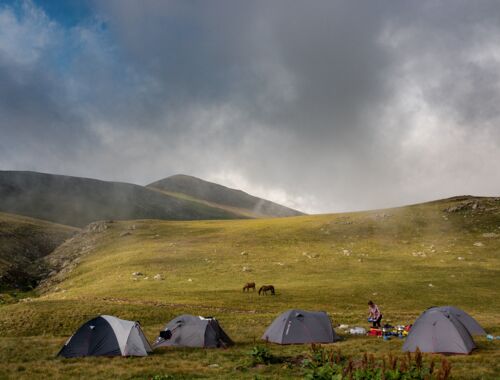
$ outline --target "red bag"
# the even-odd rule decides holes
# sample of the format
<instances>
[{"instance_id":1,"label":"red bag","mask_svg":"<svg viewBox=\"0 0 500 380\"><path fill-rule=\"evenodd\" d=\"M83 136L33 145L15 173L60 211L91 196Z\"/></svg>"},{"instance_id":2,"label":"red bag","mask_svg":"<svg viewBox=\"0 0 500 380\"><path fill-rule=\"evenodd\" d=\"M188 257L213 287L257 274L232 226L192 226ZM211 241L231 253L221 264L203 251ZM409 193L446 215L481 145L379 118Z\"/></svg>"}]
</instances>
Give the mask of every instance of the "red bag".
<instances>
[{"instance_id":1,"label":"red bag","mask_svg":"<svg viewBox=\"0 0 500 380\"><path fill-rule=\"evenodd\" d=\"M370 328L370 331L369 329L368 335L375 336L382 336L382 330L377 328Z\"/></svg>"}]
</instances>

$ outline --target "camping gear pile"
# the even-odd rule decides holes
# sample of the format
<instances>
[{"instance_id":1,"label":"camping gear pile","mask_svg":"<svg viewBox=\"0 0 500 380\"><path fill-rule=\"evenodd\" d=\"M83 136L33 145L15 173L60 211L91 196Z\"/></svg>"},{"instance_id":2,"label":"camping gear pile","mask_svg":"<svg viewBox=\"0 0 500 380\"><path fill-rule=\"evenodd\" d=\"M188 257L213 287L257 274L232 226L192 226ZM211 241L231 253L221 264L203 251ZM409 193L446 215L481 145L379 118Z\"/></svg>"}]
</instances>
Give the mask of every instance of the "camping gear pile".
<instances>
[{"instance_id":1,"label":"camping gear pile","mask_svg":"<svg viewBox=\"0 0 500 380\"><path fill-rule=\"evenodd\" d=\"M367 334L373 336L383 337L386 341L393 337L403 338L407 336L411 328L411 325L400 325L394 326L387 324L380 328L370 328Z\"/></svg>"},{"instance_id":2,"label":"camping gear pile","mask_svg":"<svg viewBox=\"0 0 500 380\"><path fill-rule=\"evenodd\" d=\"M67 358L90 356L146 356L158 347L180 347L225 348L234 344L214 317L199 317L185 314L177 317L170 321L159 334L152 347L147 340L138 322L124 320L108 315L102 315L85 322L67 341L57 355ZM371 328L367 335L380 336L387 340L392 336L407 337L402 351L414 352L418 349L422 352L456 354L469 354L476 346L471 335L486 335L484 329L469 315L463 311L452 306L432 307L419 316L413 325L395 327L386 325L381 329ZM264 332L262 339L266 341L284 345L291 344L331 343L340 339L333 329L329 316L324 312L319 312L291 309L278 316ZM349 329L351 334L360 335L366 334L366 329L359 327Z\"/></svg>"}]
</instances>

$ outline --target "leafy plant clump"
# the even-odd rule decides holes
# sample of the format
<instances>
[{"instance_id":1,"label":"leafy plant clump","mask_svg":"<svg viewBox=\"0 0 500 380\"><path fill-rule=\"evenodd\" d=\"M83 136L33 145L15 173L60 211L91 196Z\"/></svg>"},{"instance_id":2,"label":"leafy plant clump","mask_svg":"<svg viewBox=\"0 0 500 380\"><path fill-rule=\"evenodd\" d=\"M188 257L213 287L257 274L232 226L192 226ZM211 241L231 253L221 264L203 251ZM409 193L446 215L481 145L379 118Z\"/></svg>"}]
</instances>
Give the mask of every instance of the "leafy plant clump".
<instances>
[{"instance_id":1,"label":"leafy plant clump","mask_svg":"<svg viewBox=\"0 0 500 380\"><path fill-rule=\"evenodd\" d=\"M251 357L252 365L264 364L264 365L280 363L282 362L282 359L272 354L268 348L263 346L254 346L252 350L251 350L249 354Z\"/></svg>"},{"instance_id":2,"label":"leafy plant clump","mask_svg":"<svg viewBox=\"0 0 500 380\"><path fill-rule=\"evenodd\" d=\"M373 354L364 354L361 360L355 360L351 357L346 357L341 354L340 350L328 349L318 345L312 345L310 355L303 361L304 377L311 380L340 380L344 379L357 380L446 380L450 377L451 369L450 363L443 357L440 368L436 370L434 361L433 359L427 367L423 362L423 358L422 353L418 350L413 356L410 352L401 357L396 357L392 355L376 359Z\"/></svg>"}]
</instances>

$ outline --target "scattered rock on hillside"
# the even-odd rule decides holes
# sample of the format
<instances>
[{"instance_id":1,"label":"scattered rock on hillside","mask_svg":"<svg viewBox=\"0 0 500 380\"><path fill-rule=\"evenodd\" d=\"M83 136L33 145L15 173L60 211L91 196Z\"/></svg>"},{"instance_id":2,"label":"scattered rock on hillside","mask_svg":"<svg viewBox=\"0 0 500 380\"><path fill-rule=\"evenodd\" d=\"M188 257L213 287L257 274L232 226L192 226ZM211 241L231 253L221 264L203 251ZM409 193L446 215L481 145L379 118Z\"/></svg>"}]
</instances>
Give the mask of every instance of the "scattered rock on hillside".
<instances>
[{"instance_id":1,"label":"scattered rock on hillside","mask_svg":"<svg viewBox=\"0 0 500 380\"><path fill-rule=\"evenodd\" d=\"M462 202L449 207L444 209L443 211L449 213L453 213L463 211L471 211L475 213L477 212L490 211L494 211L499 209L499 205L498 203L500 198L473 199L469 199L465 198Z\"/></svg>"},{"instance_id":2,"label":"scattered rock on hillside","mask_svg":"<svg viewBox=\"0 0 500 380\"><path fill-rule=\"evenodd\" d=\"M244 266L242 269L243 272L251 272L252 270L250 267Z\"/></svg>"},{"instance_id":3,"label":"scattered rock on hillside","mask_svg":"<svg viewBox=\"0 0 500 380\"><path fill-rule=\"evenodd\" d=\"M419 252L414 252L413 251L412 256L417 257L427 257L427 256L425 252L417 251Z\"/></svg>"},{"instance_id":4,"label":"scattered rock on hillside","mask_svg":"<svg viewBox=\"0 0 500 380\"><path fill-rule=\"evenodd\" d=\"M347 249L343 249L342 253L343 253L344 256L349 256L351 255L351 251Z\"/></svg>"},{"instance_id":5,"label":"scattered rock on hillside","mask_svg":"<svg viewBox=\"0 0 500 380\"><path fill-rule=\"evenodd\" d=\"M473 245L477 247L482 247L485 245L481 242L475 242Z\"/></svg>"},{"instance_id":6,"label":"scattered rock on hillside","mask_svg":"<svg viewBox=\"0 0 500 380\"><path fill-rule=\"evenodd\" d=\"M192 282L194 281L190 278L186 281L191 282Z\"/></svg>"},{"instance_id":7,"label":"scattered rock on hillside","mask_svg":"<svg viewBox=\"0 0 500 380\"><path fill-rule=\"evenodd\" d=\"M120 236L121 237L127 236L131 235L131 232L127 231L125 231L121 233Z\"/></svg>"},{"instance_id":8,"label":"scattered rock on hillside","mask_svg":"<svg viewBox=\"0 0 500 380\"><path fill-rule=\"evenodd\" d=\"M133 271L132 276L143 276L145 275L141 272L134 272Z\"/></svg>"},{"instance_id":9,"label":"scattered rock on hillside","mask_svg":"<svg viewBox=\"0 0 500 380\"><path fill-rule=\"evenodd\" d=\"M499 234L495 233L483 233L482 236L486 238L495 238L499 236Z\"/></svg>"},{"instance_id":10,"label":"scattered rock on hillside","mask_svg":"<svg viewBox=\"0 0 500 380\"><path fill-rule=\"evenodd\" d=\"M248 252L244 251L243 251L239 254L243 256L248 256Z\"/></svg>"},{"instance_id":11,"label":"scattered rock on hillside","mask_svg":"<svg viewBox=\"0 0 500 380\"><path fill-rule=\"evenodd\" d=\"M112 221L107 221L109 222L103 221L98 221L96 222L90 223L90 224L86 226L84 231L87 232L92 232L97 233L102 232L108 229L108 227L107 223L112 223Z\"/></svg>"},{"instance_id":12,"label":"scattered rock on hillside","mask_svg":"<svg viewBox=\"0 0 500 380\"><path fill-rule=\"evenodd\" d=\"M462 256L458 257L457 256L457 260L461 261L465 260L464 257L460 257Z\"/></svg>"},{"instance_id":13,"label":"scattered rock on hillside","mask_svg":"<svg viewBox=\"0 0 500 380\"><path fill-rule=\"evenodd\" d=\"M163 280L164 278L161 274L157 274L152 278L155 280Z\"/></svg>"},{"instance_id":14,"label":"scattered rock on hillside","mask_svg":"<svg viewBox=\"0 0 500 380\"><path fill-rule=\"evenodd\" d=\"M431 283L429 283L428 285L429 287L433 287L435 286Z\"/></svg>"}]
</instances>

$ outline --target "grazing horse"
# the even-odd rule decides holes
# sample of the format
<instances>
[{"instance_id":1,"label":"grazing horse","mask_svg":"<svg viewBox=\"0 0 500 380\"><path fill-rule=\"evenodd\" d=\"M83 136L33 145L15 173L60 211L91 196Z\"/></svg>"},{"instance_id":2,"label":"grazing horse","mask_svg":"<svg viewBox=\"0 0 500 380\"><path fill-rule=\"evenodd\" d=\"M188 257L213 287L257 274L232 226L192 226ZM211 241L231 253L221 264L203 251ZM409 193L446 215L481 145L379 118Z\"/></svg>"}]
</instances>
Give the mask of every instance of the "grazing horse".
<instances>
[{"instance_id":1,"label":"grazing horse","mask_svg":"<svg viewBox=\"0 0 500 380\"><path fill-rule=\"evenodd\" d=\"M248 284L247 282L243 288L243 292L248 291L248 293L250 289L253 289L254 292L256 290L256 286L255 282L249 282Z\"/></svg>"},{"instance_id":2,"label":"grazing horse","mask_svg":"<svg viewBox=\"0 0 500 380\"><path fill-rule=\"evenodd\" d=\"M275 289L273 285L264 285L259 289L258 294L261 295L262 291L264 295L267 295L267 292L270 291L272 295L275 295Z\"/></svg>"}]
</instances>

